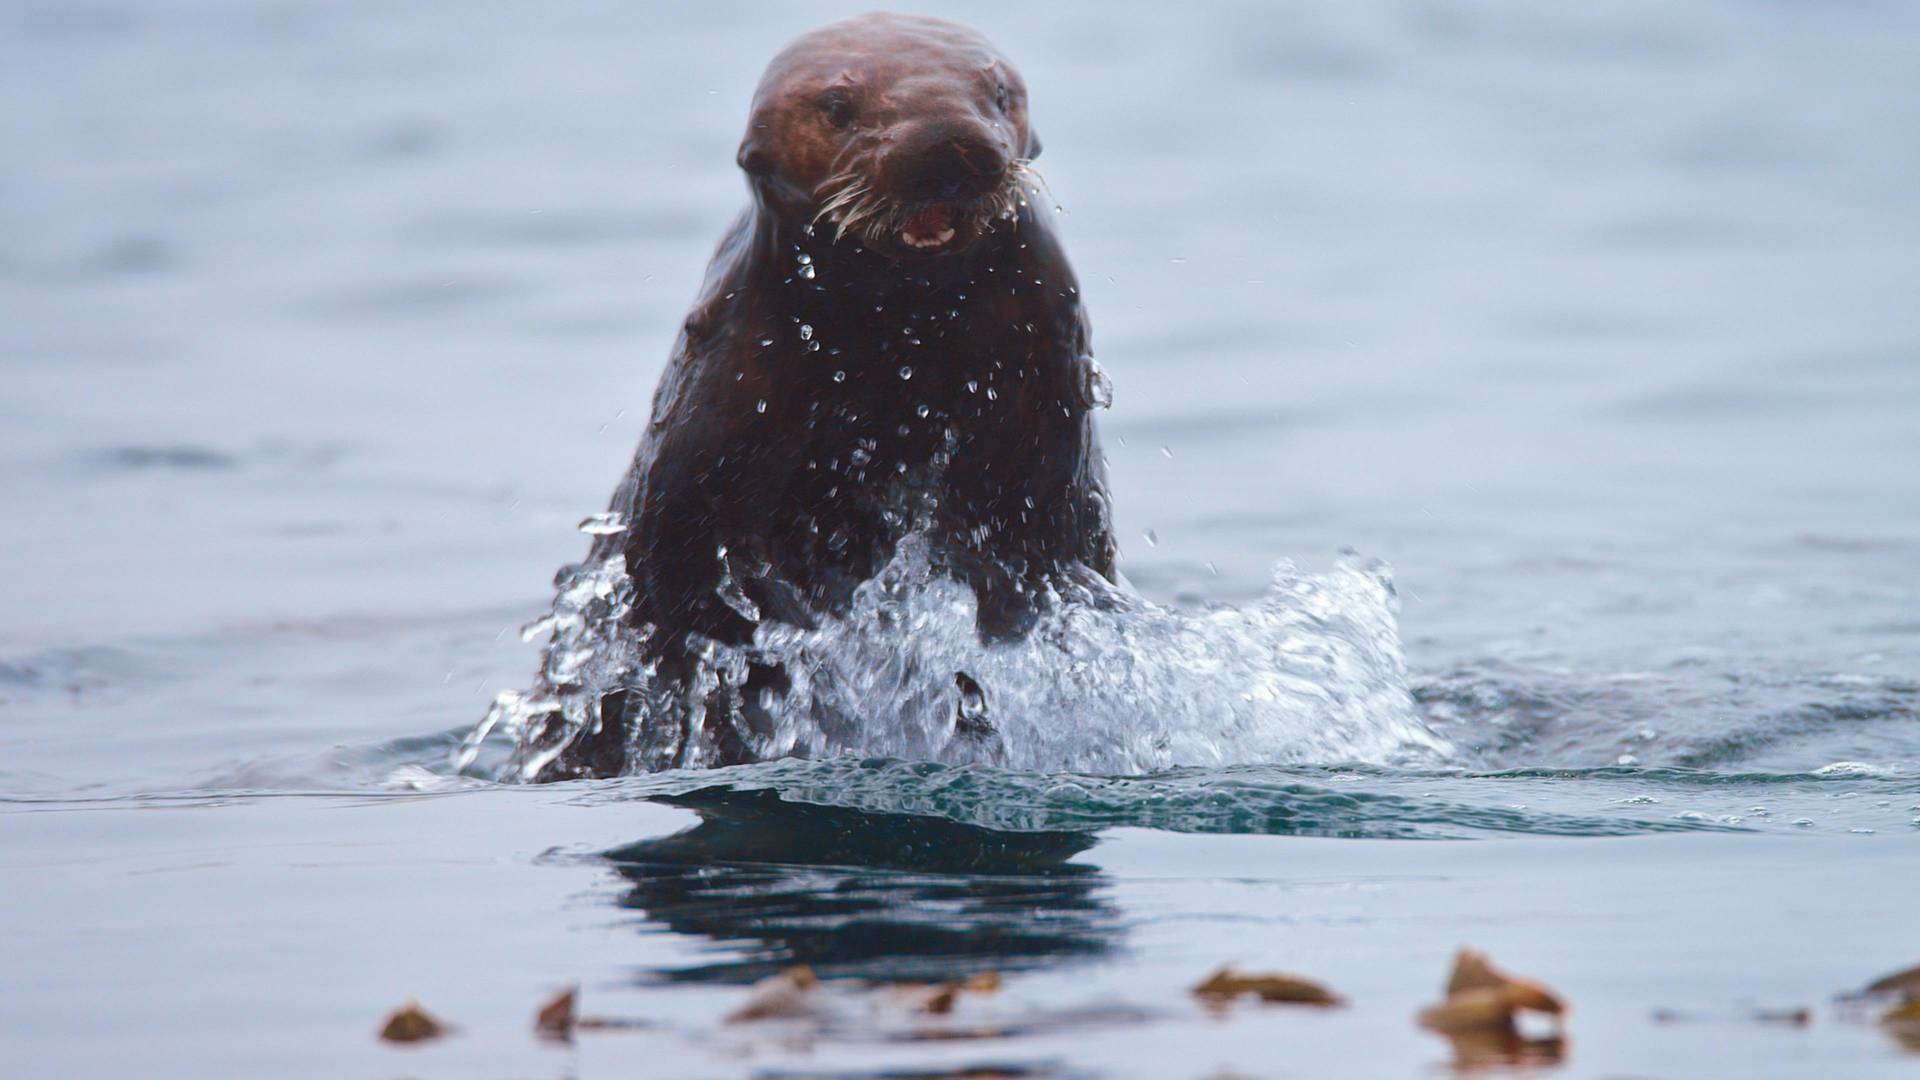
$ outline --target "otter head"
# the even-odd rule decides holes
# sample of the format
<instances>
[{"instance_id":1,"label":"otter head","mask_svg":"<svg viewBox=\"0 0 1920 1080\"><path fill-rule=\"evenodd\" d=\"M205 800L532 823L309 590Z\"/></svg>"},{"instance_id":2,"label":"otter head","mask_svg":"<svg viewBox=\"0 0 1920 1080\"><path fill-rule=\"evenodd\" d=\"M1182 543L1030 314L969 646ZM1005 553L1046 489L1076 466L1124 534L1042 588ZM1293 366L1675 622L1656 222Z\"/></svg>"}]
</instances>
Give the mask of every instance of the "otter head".
<instances>
[{"instance_id":1,"label":"otter head","mask_svg":"<svg viewBox=\"0 0 1920 1080\"><path fill-rule=\"evenodd\" d=\"M983 37L960 25L929 17L871 14L829 25L798 38L772 60L755 94L749 127L737 158L762 198L781 214L796 216L836 241L857 243L876 253L896 257L931 257L964 252L997 223L1015 218L1039 144L1028 123L1025 85L1012 65Z\"/></svg>"}]
</instances>

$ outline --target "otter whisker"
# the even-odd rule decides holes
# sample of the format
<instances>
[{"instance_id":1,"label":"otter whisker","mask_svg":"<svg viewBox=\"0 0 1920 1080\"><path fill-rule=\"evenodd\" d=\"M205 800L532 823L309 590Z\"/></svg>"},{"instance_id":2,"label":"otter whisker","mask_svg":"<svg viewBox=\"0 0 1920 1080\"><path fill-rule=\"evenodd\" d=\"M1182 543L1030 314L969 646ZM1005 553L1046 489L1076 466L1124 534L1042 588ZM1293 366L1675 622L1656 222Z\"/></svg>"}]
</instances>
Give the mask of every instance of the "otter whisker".
<instances>
[{"instance_id":1,"label":"otter whisker","mask_svg":"<svg viewBox=\"0 0 1920 1080\"><path fill-rule=\"evenodd\" d=\"M851 203L867 193L868 189L866 182L857 180L846 185L836 192L828 201L827 205L829 209L840 209Z\"/></svg>"},{"instance_id":2,"label":"otter whisker","mask_svg":"<svg viewBox=\"0 0 1920 1080\"><path fill-rule=\"evenodd\" d=\"M855 172L848 170L834 175L820 184L816 190L822 199L821 206L811 221L816 224L823 218L828 218L838 223L844 220L844 213L847 208L870 190L867 181Z\"/></svg>"},{"instance_id":3,"label":"otter whisker","mask_svg":"<svg viewBox=\"0 0 1920 1080\"><path fill-rule=\"evenodd\" d=\"M811 223L829 222L834 226L833 239L837 243L851 237L871 245L883 245L902 231L925 204L897 202L875 188L872 180L849 168L828 177L814 188L819 202ZM949 204L956 216L971 220L984 230L996 230L999 222L1017 223L1023 207L1044 201L1060 208L1044 178L1028 158L1010 161L1004 183L992 191L961 202Z\"/></svg>"},{"instance_id":4,"label":"otter whisker","mask_svg":"<svg viewBox=\"0 0 1920 1080\"><path fill-rule=\"evenodd\" d=\"M1030 159L1016 159L1010 163L1010 172L1016 185L1031 195L1044 195L1046 201L1052 204L1055 211L1064 211L1064 207L1060 204L1043 175Z\"/></svg>"},{"instance_id":5,"label":"otter whisker","mask_svg":"<svg viewBox=\"0 0 1920 1080\"><path fill-rule=\"evenodd\" d=\"M843 205L850 197L850 192L842 190L824 201L813 219L816 224L821 218L830 214Z\"/></svg>"},{"instance_id":6,"label":"otter whisker","mask_svg":"<svg viewBox=\"0 0 1920 1080\"><path fill-rule=\"evenodd\" d=\"M872 241L878 241L892 231L887 225L898 212L898 208L890 206L885 198L871 191L863 191L860 197L838 222L837 241L851 231ZM871 219L873 224L865 224Z\"/></svg>"},{"instance_id":7,"label":"otter whisker","mask_svg":"<svg viewBox=\"0 0 1920 1080\"><path fill-rule=\"evenodd\" d=\"M818 191L827 192L813 220L816 224L823 218L832 221L836 228L835 237L836 242L843 238L854 224L873 211L868 207L874 198L870 183L858 174L849 170L834 175L819 185Z\"/></svg>"}]
</instances>

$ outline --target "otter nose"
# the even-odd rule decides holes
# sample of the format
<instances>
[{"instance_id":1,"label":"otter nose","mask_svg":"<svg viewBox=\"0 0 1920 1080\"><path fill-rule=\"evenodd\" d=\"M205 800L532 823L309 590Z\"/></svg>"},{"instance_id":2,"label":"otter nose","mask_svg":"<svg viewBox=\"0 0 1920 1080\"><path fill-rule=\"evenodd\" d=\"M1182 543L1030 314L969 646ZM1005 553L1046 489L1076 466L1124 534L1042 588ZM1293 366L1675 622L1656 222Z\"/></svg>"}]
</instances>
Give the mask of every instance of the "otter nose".
<instances>
[{"instance_id":1,"label":"otter nose","mask_svg":"<svg viewBox=\"0 0 1920 1080\"><path fill-rule=\"evenodd\" d=\"M993 140L972 133L948 132L929 140L911 154L903 171L903 190L912 199L951 199L976 196L995 189L1002 183L1009 166L1008 156Z\"/></svg>"}]
</instances>

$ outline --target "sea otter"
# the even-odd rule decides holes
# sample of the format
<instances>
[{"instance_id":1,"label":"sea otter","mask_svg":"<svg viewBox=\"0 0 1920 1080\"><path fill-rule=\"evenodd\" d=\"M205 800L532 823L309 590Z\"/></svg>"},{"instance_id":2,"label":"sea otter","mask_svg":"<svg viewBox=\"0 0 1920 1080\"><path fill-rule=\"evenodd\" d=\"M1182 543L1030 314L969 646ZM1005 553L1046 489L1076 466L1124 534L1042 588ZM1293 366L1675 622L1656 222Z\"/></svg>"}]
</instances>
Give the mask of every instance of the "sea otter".
<instances>
[{"instance_id":1,"label":"sea otter","mask_svg":"<svg viewBox=\"0 0 1920 1080\"><path fill-rule=\"evenodd\" d=\"M873 13L802 35L775 57L759 83L738 157L753 199L719 245L655 395L650 422L587 561L622 559L632 588L621 606L649 692L610 689L585 718L555 712L525 727L519 757L543 780L762 758L766 699L787 686L787 673L769 663L697 678L701 656L716 643L746 647L769 619L800 626L844 611L855 588L875 574L910 532L926 537L937 571L974 589L983 636L1019 634L1041 596L1063 580L1114 579L1115 551L1103 471L1089 411L1107 402L1076 280L1048 218L1034 208L1032 160L1040 153L1020 73L980 34L942 19ZM956 735L985 723L970 675L955 671ZM549 663L541 690L551 699L569 692Z\"/></svg>"}]
</instances>

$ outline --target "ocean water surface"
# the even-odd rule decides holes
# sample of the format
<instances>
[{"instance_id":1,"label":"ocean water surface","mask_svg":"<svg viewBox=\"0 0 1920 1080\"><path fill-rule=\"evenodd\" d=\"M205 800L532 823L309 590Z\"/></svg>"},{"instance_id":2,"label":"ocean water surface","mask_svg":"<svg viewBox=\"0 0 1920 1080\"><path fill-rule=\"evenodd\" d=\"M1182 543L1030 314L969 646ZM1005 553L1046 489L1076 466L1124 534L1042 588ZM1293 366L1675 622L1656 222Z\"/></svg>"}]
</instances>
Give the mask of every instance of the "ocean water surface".
<instances>
[{"instance_id":1,"label":"ocean water surface","mask_svg":"<svg viewBox=\"0 0 1920 1080\"><path fill-rule=\"evenodd\" d=\"M855 9L835 5L341 4L301 0L24 0L0 21L0 491L0 1046L21 1075L822 1076L1427 1076L1470 1062L1414 1022L1463 944L1560 990L1574 1006L1554 1058L1519 1070L1579 1077L1907 1075L1913 1053L1833 996L1920 956L1920 142L1920 15L1896 4L1407 2L954 7L1020 64L1115 402L1102 422L1133 607L1064 617L1039 645L977 657L1013 726L989 753L943 756L915 732L914 673L978 645L937 581L896 597L899 633L790 641L886 721L801 760L541 786L516 783L507 731L471 738L499 692L527 688L539 651L522 640L632 452L673 333L713 244L745 196L732 154L760 66L791 35ZM1317 977L1349 1000L1337 1011L1203 1010L1186 991L1223 962ZM824 979L822 1014L802 1023L726 1024L755 981L800 962ZM992 972L1004 985L936 1022L891 1010L877 984ZM558 1044L533 1037L533 1009L570 984L587 1012L632 1023ZM414 1049L376 1041L383 1015L413 997L460 1031ZM1752 1010L1806 1007L1808 1025L1753 1023Z\"/></svg>"}]
</instances>

